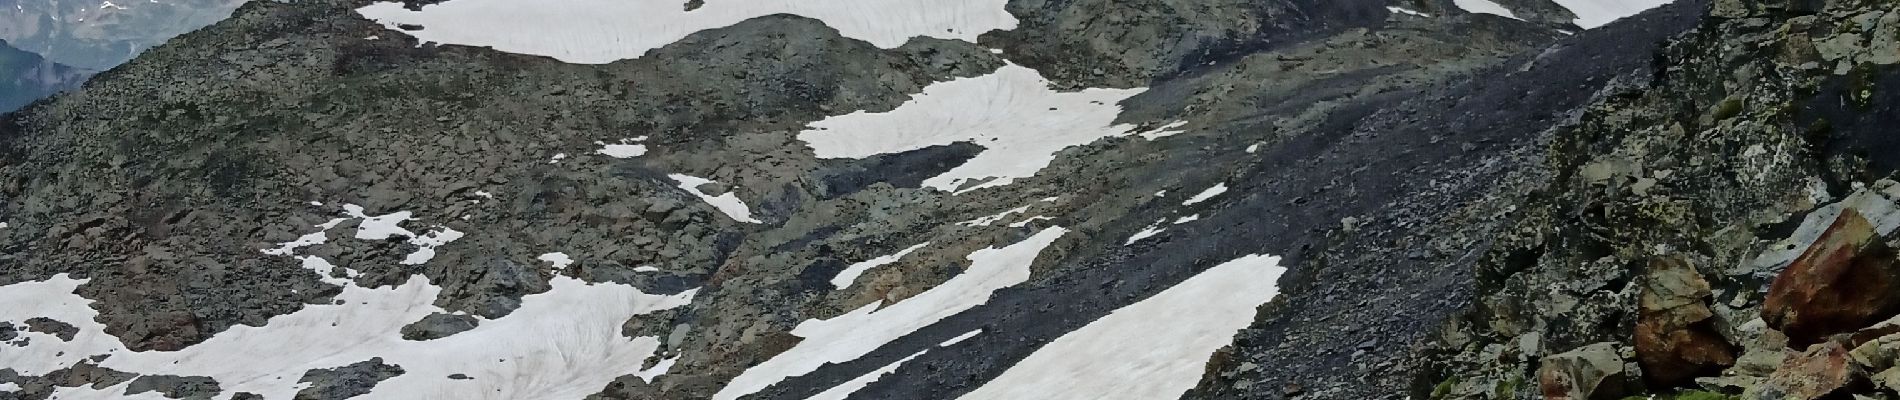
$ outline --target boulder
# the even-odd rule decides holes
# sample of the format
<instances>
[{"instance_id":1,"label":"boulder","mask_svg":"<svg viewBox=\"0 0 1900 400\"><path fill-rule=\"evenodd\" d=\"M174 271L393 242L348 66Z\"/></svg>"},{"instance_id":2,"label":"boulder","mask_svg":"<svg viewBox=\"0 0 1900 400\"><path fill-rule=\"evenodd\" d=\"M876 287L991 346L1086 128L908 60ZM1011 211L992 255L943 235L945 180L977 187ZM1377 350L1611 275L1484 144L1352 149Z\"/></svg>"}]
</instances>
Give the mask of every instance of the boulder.
<instances>
[{"instance_id":1,"label":"boulder","mask_svg":"<svg viewBox=\"0 0 1900 400\"><path fill-rule=\"evenodd\" d=\"M1625 394L1624 380L1627 375L1623 359L1619 356L1616 343L1605 342L1588 345L1566 352L1544 357L1538 372L1539 388L1544 398L1550 400L1587 400L1618 399Z\"/></svg>"},{"instance_id":2,"label":"boulder","mask_svg":"<svg viewBox=\"0 0 1900 400\"><path fill-rule=\"evenodd\" d=\"M1788 335L1791 346L1804 346L1822 342L1831 334L1855 331L1900 312L1900 270L1894 264L1894 251L1879 238L1874 226L1852 208L1842 211L1825 231L1773 281L1762 308L1762 317L1770 326Z\"/></svg>"},{"instance_id":3,"label":"boulder","mask_svg":"<svg viewBox=\"0 0 1900 400\"><path fill-rule=\"evenodd\" d=\"M1864 376L1864 370L1852 361L1847 348L1843 342L1829 341L1810 346L1807 351L1787 357L1779 368L1761 385L1744 394L1744 398L1770 398L1790 400L1814 400L1837 393Z\"/></svg>"},{"instance_id":4,"label":"boulder","mask_svg":"<svg viewBox=\"0 0 1900 400\"><path fill-rule=\"evenodd\" d=\"M1634 339L1637 359L1643 370L1644 380L1654 387L1671 387L1689 384L1697 377L1710 376L1735 363L1735 349L1714 327L1714 314L1705 301L1711 294L1710 285L1687 260L1677 257L1660 257L1652 260L1642 287L1639 316Z\"/></svg>"}]
</instances>

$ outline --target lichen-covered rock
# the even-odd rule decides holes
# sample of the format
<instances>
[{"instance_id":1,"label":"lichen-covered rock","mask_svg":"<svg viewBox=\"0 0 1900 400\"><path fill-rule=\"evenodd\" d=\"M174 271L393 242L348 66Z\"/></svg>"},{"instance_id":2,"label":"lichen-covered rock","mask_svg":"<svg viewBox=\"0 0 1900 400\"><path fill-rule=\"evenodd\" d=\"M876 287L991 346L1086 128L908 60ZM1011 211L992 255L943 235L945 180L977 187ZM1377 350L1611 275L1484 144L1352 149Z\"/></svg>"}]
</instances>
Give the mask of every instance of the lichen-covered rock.
<instances>
[{"instance_id":1,"label":"lichen-covered rock","mask_svg":"<svg viewBox=\"0 0 1900 400\"><path fill-rule=\"evenodd\" d=\"M1841 342L1829 341L1810 346L1806 351L1787 357L1779 368L1760 386L1751 389L1743 396L1747 398L1769 398L1795 400L1816 400L1843 391L1857 379L1865 379L1865 371L1850 358L1848 349Z\"/></svg>"},{"instance_id":2,"label":"lichen-covered rock","mask_svg":"<svg viewBox=\"0 0 1900 400\"><path fill-rule=\"evenodd\" d=\"M1711 293L1709 285L1693 265L1682 259L1664 256L1651 261L1645 277L1638 321L1635 329L1634 344L1638 359L1650 384L1659 387L1672 387L1687 383L1695 377L1711 375L1734 363L1733 348L1713 327L1714 315L1705 302Z\"/></svg>"},{"instance_id":3,"label":"lichen-covered rock","mask_svg":"<svg viewBox=\"0 0 1900 400\"><path fill-rule=\"evenodd\" d=\"M1597 343L1562 353L1545 356L1537 373L1539 389L1544 398L1558 400L1596 400L1619 399L1626 393L1625 380L1630 377L1626 373L1624 360L1620 357L1615 343Z\"/></svg>"}]
</instances>

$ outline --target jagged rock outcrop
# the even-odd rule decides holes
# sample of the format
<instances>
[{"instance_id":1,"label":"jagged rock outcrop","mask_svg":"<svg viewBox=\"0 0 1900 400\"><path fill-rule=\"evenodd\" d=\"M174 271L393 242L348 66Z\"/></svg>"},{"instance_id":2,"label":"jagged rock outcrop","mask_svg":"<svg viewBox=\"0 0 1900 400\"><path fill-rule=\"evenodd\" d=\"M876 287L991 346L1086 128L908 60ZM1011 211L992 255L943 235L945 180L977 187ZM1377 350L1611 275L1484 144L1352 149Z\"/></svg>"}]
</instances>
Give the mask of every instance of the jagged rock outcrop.
<instances>
[{"instance_id":1,"label":"jagged rock outcrop","mask_svg":"<svg viewBox=\"0 0 1900 400\"><path fill-rule=\"evenodd\" d=\"M1424 351L1434 368L1421 373L1413 395L1431 398L1433 385L1451 381L1435 398L1532 398L1509 383L1539 371L1530 361L1605 340L1635 348L1623 356L1646 384L1632 395L1810 399L1828 396L1892 396L1867 381L1886 367L1877 339L1892 333L1876 325L1892 315L1889 290L1893 217L1893 156L1875 125L1888 120L1898 97L1878 84L1895 77L1888 21L1900 21L1891 2L1850 0L1799 3L1715 1L1706 21L1673 42L1655 60L1655 74L1640 78L1644 89L1601 99L1573 126L1557 131L1546 154L1545 177L1494 196L1516 203L1512 224L1476 264L1482 296L1474 311L1449 323ZM1525 338L1534 338L1548 350L1512 352ZM1850 357L1850 350L1863 347L1864 357Z\"/></svg>"}]
</instances>

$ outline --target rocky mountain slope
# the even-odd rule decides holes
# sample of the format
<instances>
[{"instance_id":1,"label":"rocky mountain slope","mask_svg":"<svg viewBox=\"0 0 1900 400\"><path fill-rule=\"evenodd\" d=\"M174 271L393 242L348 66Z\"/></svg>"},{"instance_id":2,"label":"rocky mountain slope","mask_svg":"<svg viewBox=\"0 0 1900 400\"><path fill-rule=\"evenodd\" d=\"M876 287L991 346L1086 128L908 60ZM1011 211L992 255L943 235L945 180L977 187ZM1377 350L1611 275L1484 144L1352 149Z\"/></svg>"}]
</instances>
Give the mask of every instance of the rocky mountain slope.
<instances>
[{"instance_id":1,"label":"rocky mountain slope","mask_svg":"<svg viewBox=\"0 0 1900 400\"><path fill-rule=\"evenodd\" d=\"M869 9L787 1L648 3L567 0L528 7L495 0L390 3L316 0L248 3L227 20L155 48L78 89L0 120L0 317L0 398L596 398L601 399L1614 398L1699 390L1774 398L1880 393L1891 359L1878 323L1898 312L1886 299L1891 185L1883 128L1895 117L1883 88L1895 38L1891 1L1680 1L1599 26L1605 7L1636 2L1510 1L900 1ZM625 24L630 14L666 24Z\"/></svg>"},{"instance_id":2,"label":"rocky mountain slope","mask_svg":"<svg viewBox=\"0 0 1900 400\"><path fill-rule=\"evenodd\" d=\"M1476 263L1479 295L1472 309L1443 328L1424 357L1435 367L1421 377L1420 389L1435 398L1608 398L1674 391L1679 398L1891 398L1900 387L1891 370L1893 305L1889 243L1895 203L1891 133L1895 98L1885 85L1894 81L1900 21L1893 2L1847 1L1796 3L1717 1L1708 20L1664 50L1644 88L1591 105L1576 125L1563 129L1547 147L1541 179L1496 192L1516 206L1512 220Z\"/></svg>"},{"instance_id":3,"label":"rocky mountain slope","mask_svg":"<svg viewBox=\"0 0 1900 400\"><path fill-rule=\"evenodd\" d=\"M47 61L35 54L10 47L5 41L0 41L0 112L12 111L33 101L58 92L75 88L88 76L90 72Z\"/></svg>"}]
</instances>

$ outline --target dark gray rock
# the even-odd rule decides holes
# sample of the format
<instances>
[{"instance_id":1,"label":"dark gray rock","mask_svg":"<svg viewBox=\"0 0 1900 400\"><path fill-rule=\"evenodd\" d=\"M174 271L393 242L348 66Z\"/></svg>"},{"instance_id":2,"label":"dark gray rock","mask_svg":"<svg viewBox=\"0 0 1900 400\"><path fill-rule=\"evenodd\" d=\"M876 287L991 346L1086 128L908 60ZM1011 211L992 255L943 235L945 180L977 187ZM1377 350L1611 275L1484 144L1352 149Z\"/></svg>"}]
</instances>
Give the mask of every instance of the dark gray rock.
<instances>
[{"instance_id":1,"label":"dark gray rock","mask_svg":"<svg viewBox=\"0 0 1900 400\"><path fill-rule=\"evenodd\" d=\"M311 385L295 394L294 400L342 400L369 393L380 382L406 373L400 366L385 364L381 357L330 369L314 369L305 373L298 382Z\"/></svg>"},{"instance_id":2,"label":"dark gray rock","mask_svg":"<svg viewBox=\"0 0 1900 400\"><path fill-rule=\"evenodd\" d=\"M24 321L28 331L53 335L64 341L71 341L79 331L77 327L65 322L43 317L37 317L28 319Z\"/></svg>"},{"instance_id":3,"label":"dark gray rock","mask_svg":"<svg viewBox=\"0 0 1900 400\"><path fill-rule=\"evenodd\" d=\"M126 394L135 394L149 392L156 392L169 398L180 399L205 400L217 395L222 391L217 381L209 377L191 376L145 375L135 378L126 388Z\"/></svg>"},{"instance_id":4,"label":"dark gray rock","mask_svg":"<svg viewBox=\"0 0 1900 400\"><path fill-rule=\"evenodd\" d=\"M402 327L402 335L405 340L432 340L446 337L475 328L479 324L480 320L474 316L453 314L433 313L418 321Z\"/></svg>"}]
</instances>

